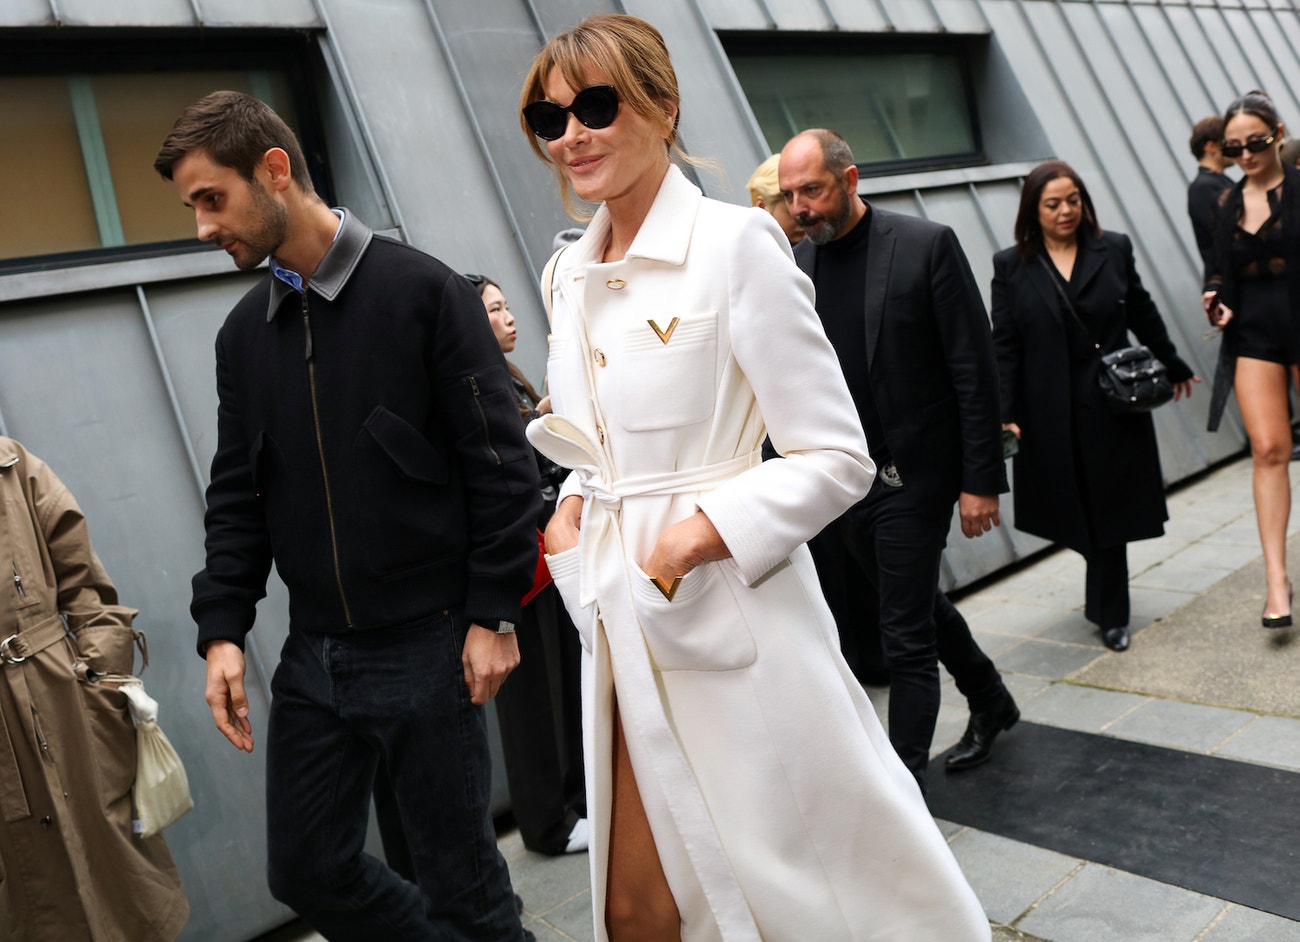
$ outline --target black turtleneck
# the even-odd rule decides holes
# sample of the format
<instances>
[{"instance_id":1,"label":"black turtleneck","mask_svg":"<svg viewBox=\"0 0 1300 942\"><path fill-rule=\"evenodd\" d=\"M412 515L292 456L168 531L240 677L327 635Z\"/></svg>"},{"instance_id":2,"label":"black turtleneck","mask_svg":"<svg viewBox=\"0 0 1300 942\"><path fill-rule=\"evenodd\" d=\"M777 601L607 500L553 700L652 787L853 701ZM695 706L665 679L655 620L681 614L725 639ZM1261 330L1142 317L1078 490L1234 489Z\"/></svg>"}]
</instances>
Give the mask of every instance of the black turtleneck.
<instances>
[{"instance_id":1,"label":"black turtleneck","mask_svg":"<svg viewBox=\"0 0 1300 942\"><path fill-rule=\"evenodd\" d=\"M881 421L874 402L866 353L865 299L867 258L870 233L871 209L868 205L865 213L855 226L840 238L817 248L813 278L816 290L816 306L828 337L836 352L865 432L871 456L879 467L891 461Z\"/></svg>"}]
</instances>

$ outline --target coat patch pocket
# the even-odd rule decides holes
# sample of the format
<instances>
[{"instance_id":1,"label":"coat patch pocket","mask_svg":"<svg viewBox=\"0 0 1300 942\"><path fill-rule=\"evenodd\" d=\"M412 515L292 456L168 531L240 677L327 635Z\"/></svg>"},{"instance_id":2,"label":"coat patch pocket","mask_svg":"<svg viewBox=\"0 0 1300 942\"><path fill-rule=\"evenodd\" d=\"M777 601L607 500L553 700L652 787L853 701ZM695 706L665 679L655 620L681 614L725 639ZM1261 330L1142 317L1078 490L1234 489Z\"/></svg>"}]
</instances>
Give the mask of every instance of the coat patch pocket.
<instances>
[{"instance_id":1,"label":"coat patch pocket","mask_svg":"<svg viewBox=\"0 0 1300 942\"><path fill-rule=\"evenodd\" d=\"M699 423L709 419L714 412L717 380L718 316L715 310L677 316L664 315L633 323L623 338L621 361L617 374L619 423L629 431L660 430Z\"/></svg>"},{"instance_id":2,"label":"coat patch pocket","mask_svg":"<svg viewBox=\"0 0 1300 942\"><path fill-rule=\"evenodd\" d=\"M586 652L592 653L592 635L594 627L594 605L583 606L580 601L579 585L580 557L578 545L557 554L548 554L546 560L556 589L578 632L581 645Z\"/></svg>"},{"instance_id":3,"label":"coat patch pocket","mask_svg":"<svg viewBox=\"0 0 1300 942\"><path fill-rule=\"evenodd\" d=\"M704 563L683 576L671 602L651 583L651 579L640 567L632 566L632 600L652 662L657 670L727 671L746 668L753 664L757 655L756 645L748 623L736 599L723 568L728 561Z\"/></svg>"}]
</instances>

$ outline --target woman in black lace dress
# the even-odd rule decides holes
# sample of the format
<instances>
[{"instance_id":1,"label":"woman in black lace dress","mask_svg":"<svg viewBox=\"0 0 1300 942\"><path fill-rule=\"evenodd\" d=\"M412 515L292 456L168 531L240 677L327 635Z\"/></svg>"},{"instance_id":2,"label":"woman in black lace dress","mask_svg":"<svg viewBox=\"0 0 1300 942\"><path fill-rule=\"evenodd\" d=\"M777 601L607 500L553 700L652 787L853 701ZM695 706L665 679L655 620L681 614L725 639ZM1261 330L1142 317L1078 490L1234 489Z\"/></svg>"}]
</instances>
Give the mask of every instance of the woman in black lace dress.
<instances>
[{"instance_id":1,"label":"woman in black lace dress","mask_svg":"<svg viewBox=\"0 0 1300 942\"><path fill-rule=\"evenodd\" d=\"M1265 564L1266 593L1261 624L1268 629L1292 625L1291 586L1286 567L1285 544L1291 501L1289 470L1292 442L1288 408L1288 375L1300 356L1300 323L1294 313L1300 297L1300 170L1284 165L1278 152L1285 132L1271 100L1261 92L1250 92L1233 102L1225 114L1223 154L1236 158L1244 178L1223 196L1213 255L1205 275L1203 302L1211 324L1224 329L1208 427L1216 431L1230 391L1235 391L1252 450L1254 499Z\"/></svg>"}]
</instances>

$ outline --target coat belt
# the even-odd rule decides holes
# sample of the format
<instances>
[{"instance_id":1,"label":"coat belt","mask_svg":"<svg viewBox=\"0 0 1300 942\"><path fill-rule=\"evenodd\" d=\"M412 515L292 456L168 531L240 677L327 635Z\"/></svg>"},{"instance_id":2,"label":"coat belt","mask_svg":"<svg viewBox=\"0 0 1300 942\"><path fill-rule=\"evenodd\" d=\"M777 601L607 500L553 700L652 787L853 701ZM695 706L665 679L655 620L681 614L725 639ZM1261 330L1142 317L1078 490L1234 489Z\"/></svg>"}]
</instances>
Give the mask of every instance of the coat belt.
<instances>
[{"instance_id":1,"label":"coat belt","mask_svg":"<svg viewBox=\"0 0 1300 942\"><path fill-rule=\"evenodd\" d=\"M43 651L64 638L68 631L61 616L55 615L0 641L0 660L19 712L32 711L31 700L22 665L25 660ZM23 729L10 730L4 722L3 713L0 713L0 811L6 823L27 818L30 814L24 790L22 778L12 744L13 734L23 735Z\"/></svg>"}]
</instances>

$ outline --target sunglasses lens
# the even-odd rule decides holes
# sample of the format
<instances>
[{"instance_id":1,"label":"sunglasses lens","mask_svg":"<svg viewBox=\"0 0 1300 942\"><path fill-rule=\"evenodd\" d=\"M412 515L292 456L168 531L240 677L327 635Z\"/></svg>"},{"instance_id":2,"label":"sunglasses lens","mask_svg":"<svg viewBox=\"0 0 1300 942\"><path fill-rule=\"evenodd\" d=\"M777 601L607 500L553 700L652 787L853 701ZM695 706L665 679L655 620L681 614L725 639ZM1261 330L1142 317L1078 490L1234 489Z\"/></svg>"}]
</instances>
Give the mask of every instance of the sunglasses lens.
<instances>
[{"instance_id":1,"label":"sunglasses lens","mask_svg":"<svg viewBox=\"0 0 1300 942\"><path fill-rule=\"evenodd\" d=\"M612 86L605 85L590 87L581 91L575 98L570 109L583 125L591 129L601 129L609 126L616 119L619 103L617 93Z\"/></svg>"},{"instance_id":2,"label":"sunglasses lens","mask_svg":"<svg viewBox=\"0 0 1300 942\"><path fill-rule=\"evenodd\" d=\"M1221 152L1225 157L1234 158L1241 156L1244 148L1239 144L1225 144L1221 146Z\"/></svg>"},{"instance_id":3,"label":"sunglasses lens","mask_svg":"<svg viewBox=\"0 0 1300 942\"><path fill-rule=\"evenodd\" d=\"M531 103L523 109L524 118L538 137L548 141L556 140L563 136L567 125L568 115L567 111L549 100L540 100Z\"/></svg>"},{"instance_id":4,"label":"sunglasses lens","mask_svg":"<svg viewBox=\"0 0 1300 942\"><path fill-rule=\"evenodd\" d=\"M1272 142L1272 137L1267 138L1258 138L1248 140L1244 145L1246 149L1252 153L1260 153L1266 150Z\"/></svg>"}]
</instances>

